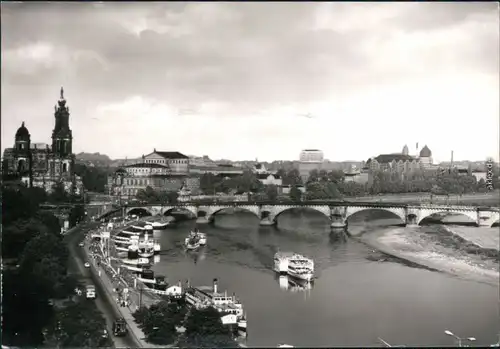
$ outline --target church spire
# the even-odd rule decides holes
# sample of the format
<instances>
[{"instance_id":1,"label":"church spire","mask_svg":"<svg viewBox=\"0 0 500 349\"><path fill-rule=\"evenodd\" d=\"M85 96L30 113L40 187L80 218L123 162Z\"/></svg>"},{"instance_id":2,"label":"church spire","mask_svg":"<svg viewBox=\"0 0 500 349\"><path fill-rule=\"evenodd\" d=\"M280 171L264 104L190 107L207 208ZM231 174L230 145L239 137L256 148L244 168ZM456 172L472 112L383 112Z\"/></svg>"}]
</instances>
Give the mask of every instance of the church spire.
<instances>
[{"instance_id":1,"label":"church spire","mask_svg":"<svg viewBox=\"0 0 500 349\"><path fill-rule=\"evenodd\" d=\"M63 87L61 87L60 92L60 100L64 100L64 91Z\"/></svg>"}]
</instances>

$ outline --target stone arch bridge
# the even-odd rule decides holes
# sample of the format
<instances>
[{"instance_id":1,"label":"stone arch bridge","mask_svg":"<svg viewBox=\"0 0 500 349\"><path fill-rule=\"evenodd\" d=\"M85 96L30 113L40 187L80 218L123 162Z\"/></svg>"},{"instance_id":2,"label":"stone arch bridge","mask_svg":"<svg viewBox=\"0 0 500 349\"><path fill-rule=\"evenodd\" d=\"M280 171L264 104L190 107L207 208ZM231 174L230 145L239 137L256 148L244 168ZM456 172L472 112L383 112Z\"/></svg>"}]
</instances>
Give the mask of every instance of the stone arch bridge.
<instances>
[{"instance_id":1,"label":"stone arch bridge","mask_svg":"<svg viewBox=\"0 0 500 349\"><path fill-rule=\"evenodd\" d=\"M291 209L305 208L319 212L330 220L332 227L341 227L347 224L349 217L359 212L369 210L381 210L389 212L400 218L402 224L417 225L424 219L432 215L442 213L448 213L462 215L467 217L478 226L490 227L499 220L500 216L498 208L492 208L468 206L438 205L410 205L398 203L378 203L368 202L364 203L334 202L310 202L288 203L252 202L232 202L216 203L185 202L172 205L144 205L122 206L122 215L137 213L141 212L150 215L166 215L173 210L183 210L197 217L199 223L211 222L219 212L230 209L238 209L250 212L259 218L261 225L276 225L279 215Z\"/></svg>"}]
</instances>

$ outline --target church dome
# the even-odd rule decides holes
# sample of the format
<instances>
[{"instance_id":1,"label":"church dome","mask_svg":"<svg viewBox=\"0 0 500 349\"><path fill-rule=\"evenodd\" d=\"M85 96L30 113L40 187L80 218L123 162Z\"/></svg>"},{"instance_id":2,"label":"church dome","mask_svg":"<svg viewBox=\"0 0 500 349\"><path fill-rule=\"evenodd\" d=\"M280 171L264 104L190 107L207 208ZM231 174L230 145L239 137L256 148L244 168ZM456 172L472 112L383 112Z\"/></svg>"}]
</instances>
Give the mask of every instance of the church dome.
<instances>
[{"instance_id":1,"label":"church dome","mask_svg":"<svg viewBox=\"0 0 500 349\"><path fill-rule=\"evenodd\" d=\"M431 151L427 146L426 144L421 150L419 156L422 157L430 157L432 156L432 152Z\"/></svg>"},{"instance_id":2,"label":"church dome","mask_svg":"<svg viewBox=\"0 0 500 349\"><path fill-rule=\"evenodd\" d=\"M15 137L16 140L27 140L30 138L30 134L28 130L25 126L25 124L23 121L21 126L17 131Z\"/></svg>"}]
</instances>

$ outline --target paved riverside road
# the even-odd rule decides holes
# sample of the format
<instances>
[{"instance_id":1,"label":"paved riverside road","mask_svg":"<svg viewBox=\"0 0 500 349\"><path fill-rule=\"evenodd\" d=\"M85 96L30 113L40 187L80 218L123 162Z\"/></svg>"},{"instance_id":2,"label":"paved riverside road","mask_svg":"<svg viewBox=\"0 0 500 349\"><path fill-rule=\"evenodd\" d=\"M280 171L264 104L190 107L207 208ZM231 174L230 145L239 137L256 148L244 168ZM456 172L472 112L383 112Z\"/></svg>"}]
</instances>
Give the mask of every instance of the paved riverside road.
<instances>
[{"instance_id":1,"label":"paved riverside road","mask_svg":"<svg viewBox=\"0 0 500 349\"><path fill-rule=\"evenodd\" d=\"M70 255L70 271L80 276L79 281L86 286L92 284L96 286L97 298L94 300L98 308L102 313L106 320L107 325L107 329L116 348L136 348L141 346L133 340L132 336L128 335L123 337L117 337L113 336L112 328L112 324L119 315L113 306L108 300L108 298L103 294L104 290L100 286L99 282L95 282L90 271L86 268L84 266L85 261L82 260L83 253L77 250L83 248L78 246L78 243L83 240L84 235L88 229L90 229L96 224L89 224L74 228L66 235L65 240L67 242Z\"/></svg>"}]
</instances>

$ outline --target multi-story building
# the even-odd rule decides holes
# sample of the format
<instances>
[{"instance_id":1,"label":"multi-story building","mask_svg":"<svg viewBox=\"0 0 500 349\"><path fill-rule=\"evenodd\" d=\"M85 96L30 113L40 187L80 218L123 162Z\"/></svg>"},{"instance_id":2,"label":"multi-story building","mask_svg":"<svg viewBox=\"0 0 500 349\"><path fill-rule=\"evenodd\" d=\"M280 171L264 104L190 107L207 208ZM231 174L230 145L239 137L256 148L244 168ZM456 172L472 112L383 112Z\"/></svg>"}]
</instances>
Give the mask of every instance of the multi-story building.
<instances>
[{"instance_id":1,"label":"multi-story building","mask_svg":"<svg viewBox=\"0 0 500 349\"><path fill-rule=\"evenodd\" d=\"M299 167L298 169L301 177L304 183L306 182L310 172L313 170L318 170L322 169L324 159L324 155L322 151L317 149L306 149L301 151L299 158L300 162L299 163Z\"/></svg>"},{"instance_id":2,"label":"multi-story building","mask_svg":"<svg viewBox=\"0 0 500 349\"><path fill-rule=\"evenodd\" d=\"M52 146L41 143L31 143L31 135L23 122L15 135L14 147L5 149L2 164L4 174L14 175L19 177L28 186L33 186L42 187L50 192L53 188L55 184L61 183L66 190L79 194L83 188L81 180L74 172L75 155L72 152L72 132L69 125L69 106L66 105L63 88L61 88L60 94L60 98L55 107L55 125L52 134Z\"/></svg>"},{"instance_id":3,"label":"multi-story building","mask_svg":"<svg viewBox=\"0 0 500 349\"><path fill-rule=\"evenodd\" d=\"M179 152L157 151L155 148L154 151L147 155L143 156L143 162L147 164L157 164L162 165L169 168L169 174L173 176L187 176L189 173L189 157Z\"/></svg>"},{"instance_id":4,"label":"multi-story building","mask_svg":"<svg viewBox=\"0 0 500 349\"><path fill-rule=\"evenodd\" d=\"M253 169L253 171L256 175L260 182L265 185L275 185L279 187L283 186L282 185L282 179L276 172L270 171L267 170L264 164L256 164Z\"/></svg>"}]
</instances>

